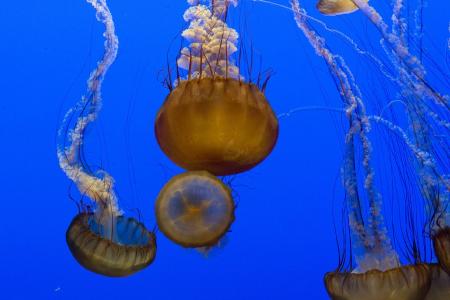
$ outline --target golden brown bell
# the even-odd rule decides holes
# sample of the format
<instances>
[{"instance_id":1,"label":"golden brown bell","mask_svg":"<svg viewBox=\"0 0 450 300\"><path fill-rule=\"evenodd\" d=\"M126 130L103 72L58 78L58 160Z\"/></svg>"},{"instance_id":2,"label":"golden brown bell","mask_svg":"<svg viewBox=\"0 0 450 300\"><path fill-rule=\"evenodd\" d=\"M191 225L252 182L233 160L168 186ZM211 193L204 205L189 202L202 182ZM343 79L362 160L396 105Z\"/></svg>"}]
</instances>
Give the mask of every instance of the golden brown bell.
<instances>
[{"instance_id":1,"label":"golden brown bell","mask_svg":"<svg viewBox=\"0 0 450 300\"><path fill-rule=\"evenodd\" d=\"M328 15L337 15L350 13L356 11L358 8L352 0L319 0L319 1L316 6L319 11L323 14Z\"/></svg>"},{"instance_id":2,"label":"golden brown bell","mask_svg":"<svg viewBox=\"0 0 450 300\"><path fill-rule=\"evenodd\" d=\"M438 230L436 234L433 237L434 249L440 265L442 269L450 275L450 227L445 227L445 228Z\"/></svg>"},{"instance_id":3,"label":"golden brown bell","mask_svg":"<svg viewBox=\"0 0 450 300\"><path fill-rule=\"evenodd\" d=\"M234 79L216 78L204 78L183 81L169 94L157 115L155 123L155 134L161 148L168 157L178 165L188 170L205 170L215 175L228 175L242 172L251 169L267 157L276 143L278 135L278 121L264 95L256 85L242 82Z\"/></svg>"},{"instance_id":4,"label":"golden brown bell","mask_svg":"<svg viewBox=\"0 0 450 300\"><path fill-rule=\"evenodd\" d=\"M139 271L151 264L155 257L156 253L156 244L155 235L147 230L143 225L132 218L122 217L116 217L114 232L115 239L108 238L102 235L101 225L97 224L94 214L80 213L72 221L66 233L66 241L73 256L81 265L87 269L96 273L112 277L120 277L129 275Z\"/></svg>"},{"instance_id":5,"label":"golden brown bell","mask_svg":"<svg viewBox=\"0 0 450 300\"><path fill-rule=\"evenodd\" d=\"M432 277L432 281L430 289L425 299L426 300L445 300L450 299L450 276L437 264L429 264L430 272Z\"/></svg>"},{"instance_id":6,"label":"golden brown bell","mask_svg":"<svg viewBox=\"0 0 450 300\"><path fill-rule=\"evenodd\" d=\"M327 291L331 298L335 300L423 300L429 290L431 282L430 268L426 265L415 265L413 266L408 266L387 270L388 271L371 270L365 273L328 273L325 277L325 283Z\"/></svg>"},{"instance_id":7,"label":"golden brown bell","mask_svg":"<svg viewBox=\"0 0 450 300\"><path fill-rule=\"evenodd\" d=\"M161 191L157 199L155 210L159 229L170 239L181 246L194 248L215 246L226 233L234 220L234 205L229 188L223 184L220 180L211 174L205 171L191 171L176 176L169 181Z\"/></svg>"}]
</instances>

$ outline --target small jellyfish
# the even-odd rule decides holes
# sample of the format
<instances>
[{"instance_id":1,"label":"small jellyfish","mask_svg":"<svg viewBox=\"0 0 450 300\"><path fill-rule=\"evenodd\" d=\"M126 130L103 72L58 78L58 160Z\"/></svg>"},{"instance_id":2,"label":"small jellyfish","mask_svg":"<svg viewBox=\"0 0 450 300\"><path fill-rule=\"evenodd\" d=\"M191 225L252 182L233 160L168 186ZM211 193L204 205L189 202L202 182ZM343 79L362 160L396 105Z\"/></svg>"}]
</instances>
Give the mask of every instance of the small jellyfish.
<instances>
[{"instance_id":1,"label":"small jellyfish","mask_svg":"<svg viewBox=\"0 0 450 300\"><path fill-rule=\"evenodd\" d=\"M155 122L155 135L162 150L174 163L188 170L205 170L217 176L234 174L246 171L257 165L269 155L276 143L278 135L278 121L264 94L265 83L259 88L256 84L244 82L232 57L237 50L238 33L226 25L226 18L229 4L237 1L211 1L210 7L199 4L190 7L184 14L184 19L191 24L182 34L191 44L183 49L177 62L177 74L180 68L187 71L187 77L182 79L179 75L174 87L168 82L171 91L158 113ZM196 1L188 1L192 4Z\"/></svg>"},{"instance_id":2,"label":"small jellyfish","mask_svg":"<svg viewBox=\"0 0 450 300\"><path fill-rule=\"evenodd\" d=\"M211 174L205 171L191 171L173 177L164 187L159 194L156 202L155 209L159 229L170 239L181 246L190 248L211 247L217 244L224 235L226 234L234 220L234 211L235 207L229 188L217 178Z\"/></svg>"},{"instance_id":3,"label":"small jellyfish","mask_svg":"<svg viewBox=\"0 0 450 300\"><path fill-rule=\"evenodd\" d=\"M358 6L351 0L319 0L319 1L316 6L318 10L322 13L326 15L334 15L345 14L353 12L357 10ZM365 0L366 2L369 0Z\"/></svg>"},{"instance_id":4,"label":"small jellyfish","mask_svg":"<svg viewBox=\"0 0 450 300\"><path fill-rule=\"evenodd\" d=\"M105 0L86 0L96 9L96 18L105 25L105 53L88 80L88 96L82 98L80 102L66 114L58 134L60 139L57 150L60 167L74 183L82 195L91 199L95 204L94 210L87 205L79 205L79 214L73 219L66 233L66 242L74 258L85 268L96 273L113 277L127 276L145 268L154 260L156 252L156 242L154 233L147 230L144 225L132 218L124 216L118 205L118 201L114 188L114 179L102 169L94 170L87 165L83 156L83 146L86 128L96 119L101 105L101 87L103 79L108 69L116 58L118 49L118 41L115 31L113 19Z\"/></svg>"}]
</instances>

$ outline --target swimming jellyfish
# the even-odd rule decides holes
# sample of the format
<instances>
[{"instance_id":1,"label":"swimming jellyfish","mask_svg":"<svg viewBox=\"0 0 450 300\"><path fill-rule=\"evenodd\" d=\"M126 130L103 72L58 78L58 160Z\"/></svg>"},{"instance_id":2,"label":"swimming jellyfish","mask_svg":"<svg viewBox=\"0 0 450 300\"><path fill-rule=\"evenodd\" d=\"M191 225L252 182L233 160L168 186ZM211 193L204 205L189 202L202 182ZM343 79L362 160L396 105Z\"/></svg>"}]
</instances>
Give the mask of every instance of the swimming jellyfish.
<instances>
[{"instance_id":1,"label":"swimming jellyfish","mask_svg":"<svg viewBox=\"0 0 450 300\"><path fill-rule=\"evenodd\" d=\"M381 196L375 186L371 157L372 146L367 134L370 130L370 119L366 112L362 94L357 86L353 75L342 57L336 55L329 50L323 37L318 36L308 23L306 11L300 7L298 0L292 0L291 5L297 24L315 50L316 54L322 57L326 62L338 88L345 105L345 112L349 122L349 126L346 137L344 160L342 168L342 180L346 193L348 217L348 222L351 233L351 243L355 264L351 264L351 269L347 271L342 270L343 264L334 272L327 273L325 277L326 290L332 299L366 299L370 300L391 299L424 299L430 287L431 281L430 267L416 260L414 264L403 266L400 261L399 255L394 249L387 230L381 209ZM363 168L364 176L362 185L356 171L360 164ZM357 160L358 154L356 149L361 149L361 161Z\"/></svg>"},{"instance_id":2,"label":"swimming jellyfish","mask_svg":"<svg viewBox=\"0 0 450 300\"><path fill-rule=\"evenodd\" d=\"M187 0L191 6L185 12L184 19L190 23L189 28L183 31L182 36L190 43L188 47L183 48L177 61L177 78L175 84L168 82L170 92L157 115L155 123L155 132L158 143L165 154L176 164L188 170L205 170L215 175L227 175L239 173L251 169L267 157L275 146L278 135L278 122L264 94L265 82L260 89L256 84L244 81L233 58L237 50L238 33L226 24L229 5L237 5L237 0L196 1ZM180 69L187 72L186 77L180 77ZM209 7L199 2L210 2Z\"/></svg>"},{"instance_id":3,"label":"swimming jellyfish","mask_svg":"<svg viewBox=\"0 0 450 300\"><path fill-rule=\"evenodd\" d=\"M261 88L250 82L245 83L232 56L237 52L238 33L227 25L226 21L230 4L237 6L237 1L198 1L188 0L189 6L184 15L185 22L190 22L189 28L183 31L182 35L190 44L182 49L176 63L177 77L175 83L171 82L170 72L167 82L170 92L156 117L155 126L156 137L161 148L171 160L189 171L171 179L160 192L155 209L159 228L171 240L184 247L208 249L218 244L229 229L234 220L234 204L229 188L214 176L235 174L251 169L269 155L275 145L278 135L278 121L264 95L264 91L267 81L262 84ZM199 2L209 2L209 6L204 5ZM185 74L180 75L180 68Z\"/></svg>"},{"instance_id":4,"label":"swimming jellyfish","mask_svg":"<svg viewBox=\"0 0 450 300\"><path fill-rule=\"evenodd\" d=\"M226 233L234 220L234 211L235 207L230 190L222 181L206 171L190 171L174 177L166 184L159 194L155 207L159 229L169 238L176 243L185 247L198 248L215 246Z\"/></svg>"},{"instance_id":5,"label":"swimming jellyfish","mask_svg":"<svg viewBox=\"0 0 450 300\"><path fill-rule=\"evenodd\" d=\"M401 15L405 8L404 0L393 1L392 24L391 30L374 7L361 0L352 0L357 7L376 27L382 38L381 42L388 57L398 73L395 80L401 91L401 99L406 109L411 135L409 144L415 155L415 166L421 193L425 202L425 206L429 219L425 231L432 237L436 256L440 265L447 274L440 272L434 272L434 279L438 274L442 283L447 277L447 296L450 296L450 282L448 278L450 274L450 197L448 132L450 124L449 96L441 93L427 80L427 73L422 61L423 51L419 42L418 56L414 56L411 51L418 46L412 42L408 41L404 38L409 25ZM418 31L423 25L420 20L413 35L421 38L423 33ZM424 2L418 2L416 14L424 10ZM435 269L435 265L430 266Z\"/></svg>"},{"instance_id":6,"label":"swimming jellyfish","mask_svg":"<svg viewBox=\"0 0 450 300\"><path fill-rule=\"evenodd\" d=\"M105 74L115 59L118 51L118 42L112 17L105 0L86 0L95 8L97 19L105 25L105 53L88 80L88 95L82 99L75 107L69 110L65 117L59 133L61 141L58 145L57 153L60 166L69 179L73 181L82 195L90 198L95 204L94 212L86 206L81 207L81 211L72 221L66 233L66 240L69 248L75 259L85 268L96 273L112 277L125 276L132 274L146 267L154 260L156 252L156 242L154 233L147 230L144 225L132 218L124 216L118 205L118 200L114 191L114 179L105 171L101 169L94 171L86 165L82 156L82 150L86 128L96 119L101 106L101 87Z\"/></svg>"}]
</instances>

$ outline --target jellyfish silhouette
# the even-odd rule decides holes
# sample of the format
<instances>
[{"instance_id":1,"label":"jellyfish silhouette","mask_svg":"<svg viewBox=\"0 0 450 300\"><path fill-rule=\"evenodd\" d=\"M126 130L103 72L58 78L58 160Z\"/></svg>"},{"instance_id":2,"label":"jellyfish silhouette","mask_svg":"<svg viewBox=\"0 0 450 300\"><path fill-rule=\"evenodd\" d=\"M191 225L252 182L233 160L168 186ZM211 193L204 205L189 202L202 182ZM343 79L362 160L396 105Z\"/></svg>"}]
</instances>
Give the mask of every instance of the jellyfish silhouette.
<instances>
[{"instance_id":1,"label":"jellyfish silhouette","mask_svg":"<svg viewBox=\"0 0 450 300\"><path fill-rule=\"evenodd\" d=\"M155 207L159 229L169 238L176 243L184 247L194 248L209 247L215 246L226 233L234 220L234 203L229 188L221 181L211 174L205 171L190 171L174 177L167 183L161 191L157 199Z\"/></svg>"},{"instance_id":2,"label":"jellyfish silhouette","mask_svg":"<svg viewBox=\"0 0 450 300\"><path fill-rule=\"evenodd\" d=\"M266 83L260 88L255 84L244 81L235 62L232 58L237 50L238 33L233 29L228 27L226 22L229 4L237 5L237 1L221 0L210 1L209 8L198 1L189 0L190 7L185 11L184 18L191 25L181 35L190 42L189 46L182 49L177 64L177 78L175 84L171 83L171 78L167 81L170 91L157 115L155 123L155 135L162 150L174 163L188 170L205 170L215 175L227 175L239 173L251 169L267 157L275 146L278 135L278 122L264 94ZM180 69L187 72L186 77L181 78Z\"/></svg>"},{"instance_id":3,"label":"jellyfish silhouette","mask_svg":"<svg viewBox=\"0 0 450 300\"><path fill-rule=\"evenodd\" d=\"M88 95L82 99L75 107L69 110L64 119L59 134L61 140L58 144L57 154L60 166L70 180L74 182L81 194L90 198L95 204L95 211L85 205L81 206L81 210L71 223L66 234L66 240L69 248L74 257L82 266L91 271L108 276L116 277L130 275L146 267L154 260L156 252L156 242L154 234L146 229L144 225L132 218L124 216L118 205L118 200L114 191L114 179L105 171L100 169L95 172L85 163L83 156L83 145L86 128L96 119L101 106L101 88L104 77L108 69L115 60L118 49L118 42L112 17L105 0L86 0L95 8L97 19L105 25L105 53L88 80Z\"/></svg>"}]
</instances>

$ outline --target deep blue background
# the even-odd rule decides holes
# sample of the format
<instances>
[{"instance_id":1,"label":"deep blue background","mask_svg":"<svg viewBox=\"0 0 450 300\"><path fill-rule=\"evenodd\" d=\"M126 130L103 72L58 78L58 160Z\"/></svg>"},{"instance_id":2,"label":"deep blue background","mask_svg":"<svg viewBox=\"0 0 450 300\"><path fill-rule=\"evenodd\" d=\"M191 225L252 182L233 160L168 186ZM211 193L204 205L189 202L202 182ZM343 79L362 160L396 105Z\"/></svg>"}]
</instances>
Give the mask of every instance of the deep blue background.
<instances>
[{"instance_id":1,"label":"deep blue background","mask_svg":"<svg viewBox=\"0 0 450 300\"><path fill-rule=\"evenodd\" d=\"M250 172L236 176L232 186L238 195L237 217L225 246L212 252L207 258L195 251L182 249L159 234L157 259L149 268L128 278L114 279L103 277L84 270L72 257L65 243L65 230L77 210L68 197L70 184L59 168L56 157L55 135L64 112L79 99L85 90L85 81L102 52L102 26L95 21L93 8L83 0L26 1L2 1L0 6L0 197L2 212L0 219L0 299L320 299L327 299L322 280L325 272L333 270L337 264L335 237L333 230L333 208L340 204L343 196L339 175L342 153L344 116L322 111L303 112L280 120L280 135L277 147L265 162ZM119 56L106 78L103 89L104 106L99 121L89 133L86 150L92 165L101 164L115 177L121 206L130 214L133 208L139 208L148 227L154 227L153 205L159 190L170 177L180 172L160 151L153 134L154 117L168 91L161 83L165 73L166 53L180 46L179 34L185 25L181 17L187 5L184 0L162 1L126 1L110 0L109 5L114 17L120 42ZM314 105L341 107L340 101L324 64L316 55L296 26L289 12L269 5L246 2L231 14L232 23L237 24L241 13L241 33L245 33L244 41L253 43L255 53L262 56L264 66L273 68L276 73L269 83L267 95L278 114L296 107ZM444 65L450 13L449 1L431 1L425 12L426 51L439 65ZM303 1L310 13L345 32L367 49L379 54L379 35L360 13L334 18L321 16L314 9L314 1ZM371 95L380 89L376 67L368 68L359 62L365 61L346 44L335 41L334 47L347 59L364 91ZM389 1L372 1L383 12L387 12ZM323 34L333 40L330 33Z\"/></svg>"}]
</instances>

